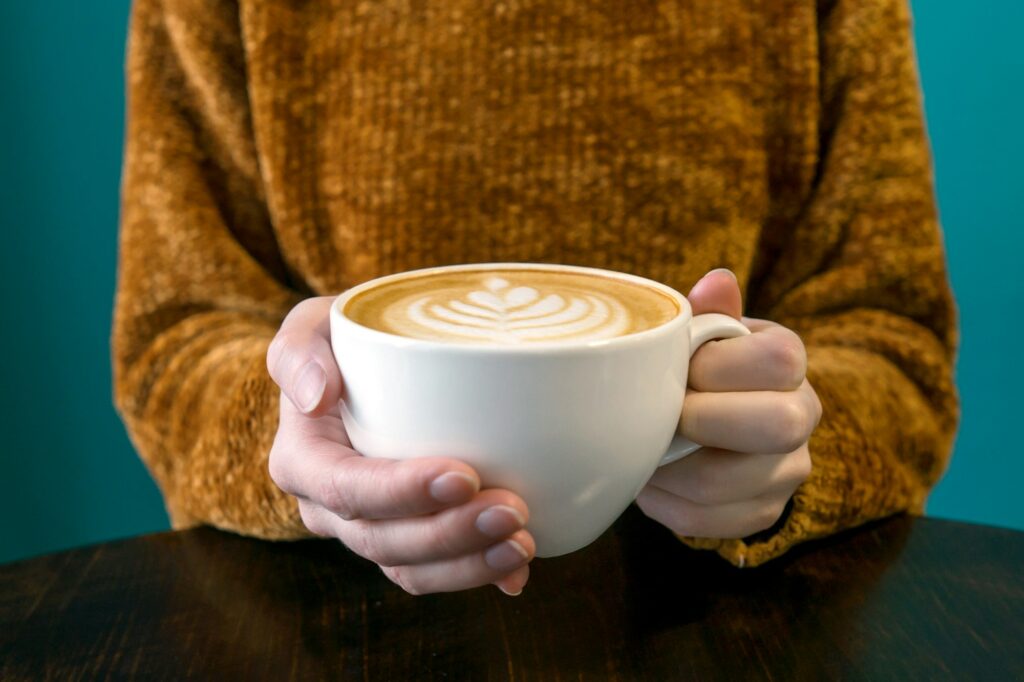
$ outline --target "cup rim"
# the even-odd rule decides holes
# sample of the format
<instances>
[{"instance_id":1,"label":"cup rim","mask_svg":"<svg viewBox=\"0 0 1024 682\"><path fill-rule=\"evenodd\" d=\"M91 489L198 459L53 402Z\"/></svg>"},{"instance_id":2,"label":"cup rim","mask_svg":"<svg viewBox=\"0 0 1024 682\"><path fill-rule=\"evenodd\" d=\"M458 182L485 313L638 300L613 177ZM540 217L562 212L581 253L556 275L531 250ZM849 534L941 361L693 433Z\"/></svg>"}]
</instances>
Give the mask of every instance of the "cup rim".
<instances>
[{"instance_id":1,"label":"cup rim","mask_svg":"<svg viewBox=\"0 0 1024 682\"><path fill-rule=\"evenodd\" d=\"M571 265L527 262L491 262L448 265L415 269L371 279L346 290L332 301L330 313L332 333L335 325L342 325L364 339L404 349L418 349L442 352L447 351L486 355L526 355L568 352L577 353L588 350L625 348L644 343L666 334L670 334L682 327L692 318L692 309L687 299L672 287L642 276L601 268ZM439 341L407 337L367 327L346 316L343 311L349 300L365 290L413 276L429 276L436 273L484 270L490 269L513 269L518 270L541 269L609 277L653 288L675 300L679 308L677 315L660 325L643 331L612 338L586 341L564 341L531 343L520 346L479 344L459 341Z\"/></svg>"}]
</instances>

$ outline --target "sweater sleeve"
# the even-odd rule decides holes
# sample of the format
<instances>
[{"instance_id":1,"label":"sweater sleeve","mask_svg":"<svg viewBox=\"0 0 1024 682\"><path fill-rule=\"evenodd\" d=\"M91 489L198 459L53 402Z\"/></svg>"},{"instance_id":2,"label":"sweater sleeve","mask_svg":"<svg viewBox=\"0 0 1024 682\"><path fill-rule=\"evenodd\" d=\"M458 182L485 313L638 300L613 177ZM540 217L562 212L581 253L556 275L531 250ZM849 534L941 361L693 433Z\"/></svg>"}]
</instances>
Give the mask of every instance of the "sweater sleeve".
<instances>
[{"instance_id":1,"label":"sweater sleeve","mask_svg":"<svg viewBox=\"0 0 1024 682\"><path fill-rule=\"evenodd\" d=\"M821 10L820 25L822 121L820 162L811 196L761 282L752 282L750 315L777 321L800 334L808 352L808 378L821 400L824 414L809 444L813 465L809 479L797 490L783 518L773 529L744 540L685 539L690 545L716 550L735 565L754 566L781 555L794 545L899 512L923 513L926 496L946 468L959 416L959 405L952 374L957 342L956 313L948 281L942 238L937 219L906 0L840 0Z\"/></svg>"},{"instance_id":2,"label":"sweater sleeve","mask_svg":"<svg viewBox=\"0 0 1024 682\"><path fill-rule=\"evenodd\" d=\"M279 395L266 370L265 351L278 325L300 296L287 285L287 271L279 255L262 190L245 87L245 69L237 9L232 3L197 0L138 0L134 3L127 60L128 120L123 173L119 268L112 342L115 402L135 446L160 488L175 529L207 523L233 531L271 538L295 537L303 532L294 501L276 488L268 476L266 460L276 428Z\"/></svg>"}]
</instances>

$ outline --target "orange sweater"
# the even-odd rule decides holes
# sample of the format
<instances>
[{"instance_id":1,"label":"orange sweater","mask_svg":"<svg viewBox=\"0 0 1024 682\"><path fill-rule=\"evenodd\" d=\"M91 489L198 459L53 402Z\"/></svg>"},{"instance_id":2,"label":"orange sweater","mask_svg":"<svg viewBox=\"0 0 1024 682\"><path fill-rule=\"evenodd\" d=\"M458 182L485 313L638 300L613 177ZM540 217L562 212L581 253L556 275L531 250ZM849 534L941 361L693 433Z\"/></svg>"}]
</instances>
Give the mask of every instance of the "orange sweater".
<instances>
[{"instance_id":1,"label":"orange sweater","mask_svg":"<svg viewBox=\"0 0 1024 682\"><path fill-rule=\"evenodd\" d=\"M526 261L582 264L638 273L686 291L708 269L726 265L738 275L750 315L774 320L800 333L809 351L809 378L823 402L824 416L809 445L815 467L780 525L752 540L686 539L742 565L756 565L803 541L900 511L918 512L947 462L959 412L951 371L958 336L933 193L905 0L785 0L760 4L682 0L322 1L135 0L128 61L129 121L125 158L119 283L113 336L116 402L133 441L164 494L175 528L204 523L269 539L305 536L295 505L267 476L267 456L276 427L278 392L265 371L265 349L287 310L303 297L336 293L374 276L438 264L486 261Z\"/></svg>"}]
</instances>

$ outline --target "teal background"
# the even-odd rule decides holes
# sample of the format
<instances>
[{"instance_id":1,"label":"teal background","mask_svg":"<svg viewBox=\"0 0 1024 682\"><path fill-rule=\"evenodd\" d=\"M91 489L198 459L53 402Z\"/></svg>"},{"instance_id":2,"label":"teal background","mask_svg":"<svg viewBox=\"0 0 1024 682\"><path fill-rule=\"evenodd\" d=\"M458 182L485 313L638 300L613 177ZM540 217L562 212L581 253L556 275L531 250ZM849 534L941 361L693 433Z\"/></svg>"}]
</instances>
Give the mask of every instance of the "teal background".
<instances>
[{"instance_id":1,"label":"teal background","mask_svg":"<svg viewBox=\"0 0 1024 682\"><path fill-rule=\"evenodd\" d=\"M0 132L0 275L4 301L0 351L4 371L0 393L0 562L86 543L166 528L167 522L157 490L135 455L112 408L108 341L115 275L120 150L123 131L123 55L128 2L83 3L61 0L43 3L0 3ZM1024 473L1024 455L1015 436L1021 420L1017 407L1024 376L1024 361L1014 356L1024 331L1024 278L1020 258L1024 235L1021 218L1024 100L1024 53L1019 46L1024 4L998 0L971 8L960 0L915 1L917 43L952 279L960 307L963 340L958 369L964 416L953 464L931 498L928 514L1024 529L1024 510L1019 489Z\"/></svg>"}]
</instances>

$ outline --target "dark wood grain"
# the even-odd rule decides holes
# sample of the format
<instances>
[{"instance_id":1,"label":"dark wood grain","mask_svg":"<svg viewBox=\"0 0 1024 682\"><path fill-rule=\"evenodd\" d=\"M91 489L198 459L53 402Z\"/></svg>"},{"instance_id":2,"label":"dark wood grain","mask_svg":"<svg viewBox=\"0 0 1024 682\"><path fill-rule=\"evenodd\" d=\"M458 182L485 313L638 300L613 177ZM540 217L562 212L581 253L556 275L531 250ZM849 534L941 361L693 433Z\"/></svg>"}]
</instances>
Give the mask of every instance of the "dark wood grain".
<instances>
[{"instance_id":1,"label":"dark wood grain","mask_svg":"<svg viewBox=\"0 0 1024 682\"><path fill-rule=\"evenodd\" d=\"M266 543L206 529L141 537L0 566L0 680L86 679L383 679L562 680L595 679L799 680L1024 679L1024 533L927 519L897 518L808 545L760 569L735 570L711 554L691 551L633 509L595 544L571 556L535 561L529 586L520 598L508 598L492 587L458 594L411 597L389 583L376 568L331 542Z\"/></svg>"}]
</instances>

